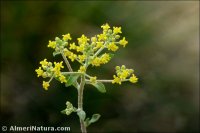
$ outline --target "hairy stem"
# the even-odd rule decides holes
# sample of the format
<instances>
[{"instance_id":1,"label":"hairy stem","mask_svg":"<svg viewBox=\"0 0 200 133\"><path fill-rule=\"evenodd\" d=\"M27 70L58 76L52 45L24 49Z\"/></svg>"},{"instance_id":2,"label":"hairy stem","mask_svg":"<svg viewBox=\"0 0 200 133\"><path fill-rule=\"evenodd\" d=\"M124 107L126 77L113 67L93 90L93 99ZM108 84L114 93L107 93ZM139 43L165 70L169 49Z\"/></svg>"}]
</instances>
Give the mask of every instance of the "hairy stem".
<instances>
[{"instance_id":1,"label":"hairy stem","mask_svg":"<svg viewBox=\"0 0 200 133\"><path fill-rule=\"evenodd\" d=\"M83 92L85 84L85 76L81 76L81 81L80 86L78 90L78 109L83 110ZM80 120L80 124L82 133L87 133L86 127L84 123L84 120L83 120L79 118Z\"/></svg>"}]
</instances>

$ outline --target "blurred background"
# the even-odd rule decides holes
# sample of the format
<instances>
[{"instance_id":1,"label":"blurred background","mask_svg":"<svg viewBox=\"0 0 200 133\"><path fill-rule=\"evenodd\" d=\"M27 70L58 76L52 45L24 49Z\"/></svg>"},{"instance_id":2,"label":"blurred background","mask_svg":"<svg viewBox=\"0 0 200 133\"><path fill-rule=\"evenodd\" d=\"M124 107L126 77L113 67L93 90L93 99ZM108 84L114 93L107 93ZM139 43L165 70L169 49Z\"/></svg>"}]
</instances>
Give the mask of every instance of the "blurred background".
<instances>
[{"instance_id":1,"label":"blurred background","mask_svg":"<svg viewBox=\"0 0 200 133\"><path fill-rule=\"evenodd\" d=\"M105 23L109 23L112 26L121 26L123 34L129 42L126 48L121 48L114 57L111 62L98 68L94 68L88 73L109 79L115 73L114 66L124 64L129 68L134 68L136 75L140 78L137 84L126 83L119 85L106 84L107 92L106 94L99 93L96 89L88 85L84 92L84 108L89 118L95 113L100 113L102 116L99 121L88 128L89 132L180 132L190 132L199 131L199 5L198 1L148 1L117 1L79 2L66 1L59 2L21 1L1 1L1 120L3 125L8 125L27 126L31 125L46 126L71 126L71 132L79 132L80 130L78 117L75 113L69 116L64 115L59 112L65 108L65 101L71 101L75 106L77 103L77 93L75 88L71 87L67 88L62 84L54 80L51 84L49 91L45 91L42 87L42 79L36 76L35 69L39 67L39 62L45 58L51 61L61 61L61 56L52 57L52 49L47 48L48 41L53 39L57 36L61 37L64 33L71 33L72 37L74 41L83 34L90 37L101 32L100 26ZM77 62L71 66L77 68Z\"/></svg>"}]
</instances>

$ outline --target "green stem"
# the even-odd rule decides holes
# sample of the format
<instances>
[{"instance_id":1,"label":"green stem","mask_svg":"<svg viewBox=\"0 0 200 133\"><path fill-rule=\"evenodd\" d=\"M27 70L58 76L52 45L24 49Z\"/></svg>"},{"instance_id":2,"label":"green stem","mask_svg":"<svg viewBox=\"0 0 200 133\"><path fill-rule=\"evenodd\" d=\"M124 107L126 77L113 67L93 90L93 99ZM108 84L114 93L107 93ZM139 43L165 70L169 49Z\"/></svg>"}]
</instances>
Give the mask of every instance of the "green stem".
<instances>
[{"instance_id":1,"label":"green stem","mask_svg":"<svg viewBox=\"0 0 200 133\"><path fill-rule=\"evenodd\" d=\"M112 83L113 80L95 80L98 82L111 83ZM122 82L129 81L129 79L125 79L123 80L122 81ZM88 79L85 80L87 83L91 81Z\"/></svg>"},{"instance_id":2,"label":"green stem","mask_svg":"<svg viewBox=\"0 0 200 133\"><path fill-rule=\"evenodd\" d=\"M82 74L84 73L78 72L60 72L64 75L77 74Z\"/></svg>"},{"instance_id":3,"label":"green stem","mask_svg":"<svg viewBox=\"0 0 200 133\"><path fill-rule=\"evenodd\" d=\"M95 57L103 50L105 46L101 48L94 54L94 58Z\"/></svg>"},{"instance_id":4,"label":"green stem","mask_svg":"<svg viewBox=\"0 0 200 133\"><path fill-rule=\"evenodd\" d=\"M104 82L107 83L105 82L110 83L114 80L95 80L98 82Z\"/></svg>"},{"instance_id":5,"label":"green stem","mask_svg":"<svg viewBox=\"0 0 200 133\"><path fill-rule=\"evenodd\" d=\"M80 86L78 90L78 109L83 110L83 92L85 84L85 76L81 76L81 81ZM84 120L83 120L79 118L80 120L80 124L82 133L87 133L86 127L84 123Z\"/></svg>"}]
</instances>

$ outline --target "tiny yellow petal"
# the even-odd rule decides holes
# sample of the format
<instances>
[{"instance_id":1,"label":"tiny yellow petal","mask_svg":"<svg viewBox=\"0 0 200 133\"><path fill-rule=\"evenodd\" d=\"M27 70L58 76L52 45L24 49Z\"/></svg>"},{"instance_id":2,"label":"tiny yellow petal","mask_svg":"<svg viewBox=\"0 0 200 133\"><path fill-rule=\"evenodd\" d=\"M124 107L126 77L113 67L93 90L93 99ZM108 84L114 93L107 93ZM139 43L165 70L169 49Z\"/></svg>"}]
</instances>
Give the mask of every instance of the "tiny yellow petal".
<instances>
[{"instance_id":1,"label":"tiny yellow petal","mask_svg":"<svg viewBox=\"0 0 200 133\"><path fill-rule=\"evenodd\" d=\"M123 37L123 39L119 41L119 44L123 46L124 48L127 44L129 42L125 40L125 37Z\"/></svg>"},{"instance_id":2,"label":"tiny yellow petal","mask_svg":"<svg viewBox=\"0 0 200 133\"><path fill-rule=\"evenodd\" d=\"M67 81L65 76L61 74L60 73L59 79L62 84L63 82L66 83Z\"/></svg>"},{"instance_id":3,"label":"tiny yellow petal","mask_svg":"<svg viewBox=\"0 0 200 133\"><path fill-rule=\"evenodd\" d=\"M56 42L54 41L49 41L48 47L50 47L54 49L55 49L56 45Z\"/></svg>"},{"instance_id":4,"label":"tiny yellow petal","mask_svg":"<svg viewBox=\"0 0 200 133\"><path fill-rule=\"evenodd\" d=\"M109 48L107 49L115 52L117 49L118 51L118 47L119 46L115 45L115 43L112 43L108 44L107 48Z\"/></svg>"},{"instance_id":5,"label":"tiny yellow petal","mask_svg":"<svg viewBox=\"0 0 200 133\"><path fill-rule=\"evenodd\" d=\"M49 82L47 82L43 81L43 88L46 90L48 90L49 85L50 86Z\"/></svg>"},{"instance_id":6,"label":"tiny yellow petal","mask_svg":"<svg viewBox=\"0 0 200 133\"><path fill-rule=\"evenodd\" d=\"M135 83L139 80L138 79L133 73L129 80L130 82Z\"/></svg>"},{"instance_id":7,"label":"tiny yellow petal","mask_svg":"<svg viewBox=\"0 0 200 133\"><path fill-rule=\"evenodd\" d=\"M113 84L116 83L120 84L121 86L121 79L115 75L112 77L114 78L112 82Z\"/></svg>"},{"instance_id":8,"label":"tiny yellow petal","mask_svg":"<svg viewBox=\"0 0 200 133\"><path fill-rule=\"evenodd\" d=\"M70 51L72 49L76 49L76 47L75 43L71 43L73 44L70 44L70 49L69 47Z\"/></svg>"},{"instance_id":9,"label":"tiny yellow petal","mask_svg":"<svg viewBox=\"0 0 200 133\"><path fill-rule=\"evenodd\" d=\"M109 24L105 23L107 24L102 25L101 28L105 31L106 31L110 28Z\"/></svg>"},{"instance_id":10,"label":"tiny yellow petal","mask_svg":"<svg viewBox=\"0 0 200 133\"><path fill-rule=\"evenodd\" d=\"M121 31L121 27L113 27L113 32L114 34L123 33Z\"/></svg>"},{"instance_id":11,"label":"tiny yellow petal","mask_svg":"<svg viewBox=\"0 0 200 133\"><path fill-rule=\"evenodd\" d=\"M72 51L69 57L69 59L71 59L72 63L77 57L77 55L72 53Z\"/></svg>"},{"instance_id":12,"label":"tiny yellow petal","mask_svg":"<svg viewBox=\"0 0 200 133\"><path fill-rule=\"evenodd\" d=\"M72 39L69 33L68 34L62 35L63 37L64 42L65 41L70 40Z\"/></svg>"},{"instance_id":13,"label":"tiny yellow petal","mask_svg":"<svg viewBox=\"0 0 200 133\"><path fill-rule=\"evenodd\" d=\"M39 68L35 70L37 74L38 77L43 75L44 72L43 71L40 66Z\"/></svg>"},{"instance_id":14,"label":"tiny yellow petal","mask_svg":"<svg viewBox=\"0 0 200 133\"><path fill-rule=\"evenodd\" d=\"M48 64L47 59L42 60L44 61L40 61L40 65L41 64L43 68L47 67Z\"/></svg>"},{"instance_id":15,"label":"tiny yellow petal","mask_svg":"<svg viewBox=\"0 0 200 133\"><path fill-rule=\"evenodd\" d=\"M83 34L80 38L76 39L78 40L78 43L79 45L84 44L84 46L87 42L88 40L89 42L89 38L88 38Z\"/></svg>"},{"instance_id":16,"label":"tiny yellow petal","mask_svg":"<svg viewBox=\"0 0 200 133\"><path fill-rule=\"evenodd\" d=\"M86 67L84 66L80 66L79 70L77 71L80 72L85 73L86 71Z\"/></svg>"}]
</instances>

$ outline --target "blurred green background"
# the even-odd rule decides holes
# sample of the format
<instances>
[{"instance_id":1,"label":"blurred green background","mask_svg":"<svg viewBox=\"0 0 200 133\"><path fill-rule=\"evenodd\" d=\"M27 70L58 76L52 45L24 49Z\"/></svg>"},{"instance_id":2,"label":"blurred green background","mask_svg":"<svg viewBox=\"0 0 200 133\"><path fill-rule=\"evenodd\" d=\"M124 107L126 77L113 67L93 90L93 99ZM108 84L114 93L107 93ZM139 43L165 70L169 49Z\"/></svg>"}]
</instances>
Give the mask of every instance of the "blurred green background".
<instances>
[{"instance_id":1,"label":"blurred green background","mask_svg":"<svg viewBox=\"0 0 200 133\"><path fill-rule=\"evenodd\" d=\"M160 132L164 131L168 132L199 131L199 22L199 5L198 1L141 1L143 2L135 1L102 1L94 2L90 1L80 2L65 1L59 2L54 1L48 2L33 1L25 2L1 1L1 122L5 125L10 125L27 126L31 125L46 126L71 126L71 132L76 132L80 131L78 117L75 113L69 116L61 114L60 111L65 108L65 102L69 99L75 106L77 102L77 93L75 88L71 87L65 89L64 85L54 80L51 84L49 91L45 91L42 87L42 79L37 78L35 70L39 65L39 61L45 58L51 61L57 61L62 60L60 56L53 58L51 49L47 48L48 41L69 32L75 41L75 38L85 34L90 37L101 32L100 26L105 23L109 23L112 26L121 26L124 35L129 42L126 48L121 48L109 64L93 69L89 72L100 77L111 78L115 71L115 66L124 64L130 68L134 68L136 74L139 78L138 84L125 83L120 86L110 84L106 84L107 92L105 95L100 93L94 88L88 85L84 92L84 109L89 117L94 113L100 113L102 116L99 121L88 128L89 132L145 132L149 131L156 132ZM77 64L72 67L78 68Z\"/></svg>"}]
</instances>

